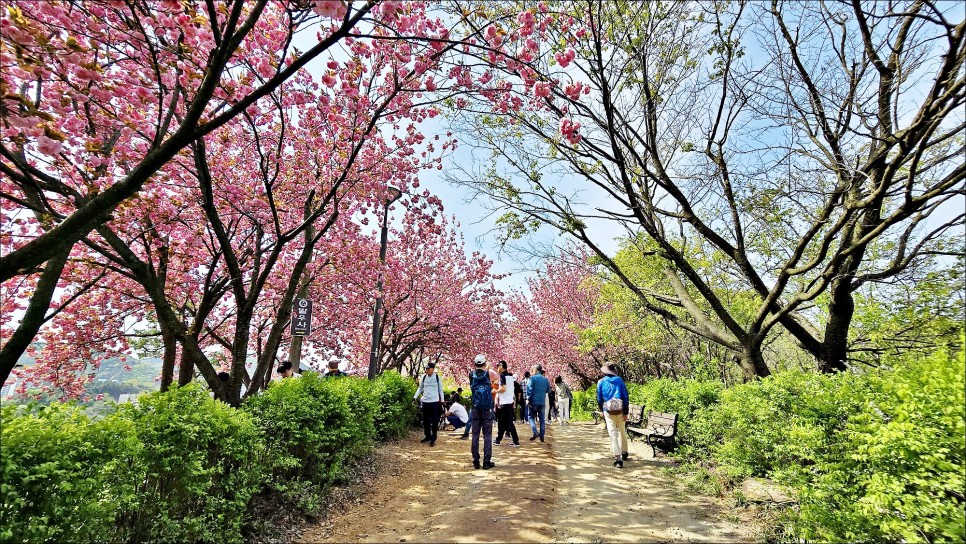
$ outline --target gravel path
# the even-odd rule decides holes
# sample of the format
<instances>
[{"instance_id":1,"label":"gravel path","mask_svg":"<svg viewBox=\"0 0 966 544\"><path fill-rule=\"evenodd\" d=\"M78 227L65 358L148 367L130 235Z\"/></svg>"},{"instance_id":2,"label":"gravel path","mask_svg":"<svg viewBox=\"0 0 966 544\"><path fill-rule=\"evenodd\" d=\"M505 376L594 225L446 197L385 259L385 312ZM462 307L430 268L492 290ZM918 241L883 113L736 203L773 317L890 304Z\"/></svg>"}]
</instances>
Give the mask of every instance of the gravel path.
<instances>
[{"instance_id":1,"label":"gravel path","mask_svg":"<svg viewBox=\"0 0 966 544\"><path fill-rule=\"evenodd\" d=\"M530 433L518 425L523 445L519 448L494 445L494 470L472 470L468 441L460 440L457 433L443 432L434 448L419 442L421 432L380 448L373 460L379 474L367 484L356 486L342 503L333 505L321 523L303 532L301 542L745 542L754 540L748 526L725 520L726 507L715 499L697 496L661 475L660 467L668 462L650 459L650 449L640 441L631 443L629 460L623 470L612 467L602 426L587 424L548 427L547 443L526 441Z\"/></svg>"}]
</instances>

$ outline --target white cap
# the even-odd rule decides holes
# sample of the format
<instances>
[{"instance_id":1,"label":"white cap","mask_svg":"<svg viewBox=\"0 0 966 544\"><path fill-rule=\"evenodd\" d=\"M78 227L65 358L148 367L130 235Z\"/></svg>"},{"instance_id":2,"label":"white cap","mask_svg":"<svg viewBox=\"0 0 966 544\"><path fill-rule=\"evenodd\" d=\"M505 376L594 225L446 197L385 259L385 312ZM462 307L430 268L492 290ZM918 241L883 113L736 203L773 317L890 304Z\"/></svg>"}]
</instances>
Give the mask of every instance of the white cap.
<instances>
[{"instance_id":1,"label":"white cap","mask_svg":"<svg viewBox=\"0 0 966 544\"><path fill-rule=\"evenodd\" d=\"M486 356L483 354L479 354L475 357L474 362L477 364L484 364L486 361Z\"/></svg>"}]
</instances>

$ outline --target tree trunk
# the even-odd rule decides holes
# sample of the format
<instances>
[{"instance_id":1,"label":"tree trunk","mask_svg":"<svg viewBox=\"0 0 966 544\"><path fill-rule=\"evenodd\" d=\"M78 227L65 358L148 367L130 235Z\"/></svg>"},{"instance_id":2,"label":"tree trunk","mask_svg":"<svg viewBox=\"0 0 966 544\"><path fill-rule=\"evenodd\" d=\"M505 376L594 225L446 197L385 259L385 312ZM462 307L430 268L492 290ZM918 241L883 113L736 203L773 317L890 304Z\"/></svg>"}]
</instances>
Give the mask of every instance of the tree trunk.
<instances>
[{"instance_id":1,"label":"tree trunk","mask_svg":"<svg viewBox=\"0 0 966 544\"><path fill-rule=\"evenodd\" d=\"M738 362L743 372L743 377L745 381L751 381L769 376L770 371L764 360L761 350L759 346L745 346L739 356Z\"/></svg>"},{"instance_id":2,"label":"tree trunk","mask_svg":"<svg viewBox=\"0 0 966 544\"><path fill-rule=\"evenodd\" d=\"M818 357L818 371L825 373L831 373L847 370L846 362L848 351L848 334L855 309L851 288L851 276L839 277L832 282L830 291L829 316L822 345L822 350Z\"/></svg>"},{"instance_id":3,"label":"tree trunk","mask_svg":"<svg viewBox=\"0 0 966 544\"><path fill-rule=\"evenodd\" d=\"M68 245L47 262L38 281L33 294L30 298L29 305L16 330L0 350L0 386L7 379L21 357L36 336L41 326L45 323L47 312L59 279L68 259L72 245Z\"/></svg>"},{"instance_id":4,"label":"tree trunk","mask_svg":"<svg viewBox=\"0 0 966 544\"><path fill-rule=\"evenodd\" d=\"M161 320L159 320L159 326L161 333L163 345L163 355L161 373L160 391L164 392L168 390L173 382L174 367L177 355L177 340L172 330Z\"/></svg>"},{"instance_id":5,"label":"tree trunk","mask_svg":"<svg viewBox=\"0 0 966 544\"><path fill-rule=\"evenodd\" d=\"M183 386L187 385L194 379L194 358L185 350L183 349L179 369L179 376L178 385Z\"/></svg>"}]
</instances>

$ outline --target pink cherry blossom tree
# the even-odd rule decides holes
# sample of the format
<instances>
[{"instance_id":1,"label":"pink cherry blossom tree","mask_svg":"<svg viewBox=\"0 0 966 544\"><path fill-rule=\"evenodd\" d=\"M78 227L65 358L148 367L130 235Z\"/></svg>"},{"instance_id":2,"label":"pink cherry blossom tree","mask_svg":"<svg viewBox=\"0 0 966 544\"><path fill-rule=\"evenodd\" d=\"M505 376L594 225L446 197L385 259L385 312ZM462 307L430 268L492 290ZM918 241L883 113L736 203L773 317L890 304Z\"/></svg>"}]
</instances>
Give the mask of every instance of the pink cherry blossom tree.
<instances>
[{"instance_id":1,"label":"pink cherry blossom tree","mask_svg":"<svg viewBox=\"0 0 966 544\"><path fill-rule=\"evenodd\" d=\"M504 339L503 355L512 368L527 370L536 364L541 364L548 375L559 375L570 383L585 389L598 375L601 364L606 357L605 346L596 346L581 350L580 332L592 325L599 298L599 281L588 261L588 253L569 246L547 262L543 271L534 279L528 281L529 293L515 292L510 295L507 304L510 316Z\"/></svg>"},{"instance_id":2,"label":"pink cherry blossom tree","mask_svg":"<svg viewBox=\"0 0 966 544\"><path fill-rule=\"evenodd\" d=\"M143 5L106 1L63 3L16 2L0 19L4 31L2 52L3 132L0 165L4 172L0 202L12 228L3 230L0 281L6 310L21 319L4 318L5 341L0 358L3 379L42 325L52 317L47 311L74 244L96 230L97 244L141 269L146 255L120 250L130 239L111 237L105 224L124 220L124 208L149 180L197 185L204 196L202 209L216 241L225 246L230 234L213 220L219 197L204 188L213 183L208 149L238 134L236 122L255 127L253 135L261 149L256 176L234 186L236 197L265 196L264 187L279 175L275 165L289 141L282 135L257 134L259 126L282 130L277 110L298 108L319 100L317 122L340 129L319 132L340 142L311 142L330 151L343 172L351 172L365 139L382 119L404 135L394 135L388 148L404 156L420 136L400 123L435 114L431 109L412 109L424 85L424 75L452 46L446 25L428 15L422 3L311 1L259 1L200 6L160 0ZM289 243L335 208L317 205L337 201L317 189L315 206L295 218L273 218ZM302 81L299 88L279 92L308 62L336 49L349 60L330 62L320 79L322 92ZM239 306L246 321L260 288L241 297L238 257L214 247L234 283L221 287L248 301ZM288 173L292 180L326 179L336 184L341 177L331 168L315 168L310 173ZM169 196L170 186L141 204L172 206L191 201L189 195ZM298 51L292 44L296 32L317 29L318 41L307 52ZM239 386L243 337L236 340L231 387ZM152 242L157 250L172 239L159 231ZM178 169L186 166L196 180L186 182ZM148 290L160 304L164 287ZM201 357L198 349L188 346L189 357ZM217 295L204 299L214 307Z\"/></svg>"}]
</instances>

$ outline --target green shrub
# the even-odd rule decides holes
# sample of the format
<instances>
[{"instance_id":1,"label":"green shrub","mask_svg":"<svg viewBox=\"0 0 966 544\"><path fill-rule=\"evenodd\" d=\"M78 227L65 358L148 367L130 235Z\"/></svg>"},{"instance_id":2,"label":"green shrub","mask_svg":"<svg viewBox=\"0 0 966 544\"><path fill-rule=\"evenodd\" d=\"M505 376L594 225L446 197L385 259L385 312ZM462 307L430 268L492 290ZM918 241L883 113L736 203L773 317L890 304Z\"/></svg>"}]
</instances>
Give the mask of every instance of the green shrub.
<instances>
[{"instance_id":1,"label":"green shrub","mask_svg":"<svg viewBox=\"0 0 966 544\"><path fill-rule=\"evenodd\" d=\"M344 478L347 463L353 456L362 453L371 442L374 431L372 421L376 404L374 394L364 379L348 377L332 379L323 377L313 372L307 372L297 379L287 379L274 382L265 393L249 398L242 408L253 416L266 439L267 447L266 479L270 488L308 509L314 508L314 502L325 486Z\"/></svg>"},{"instance_id":2,"label":"green shrub","mask_svg":"<svg viewBox=\"0 0 966 544\"><path fill-rule=\"evenodd\" d=\"M377 439L383 440L399 438L405 435L416 419L416 407L412 400L416 390L416 383L411 379L405 378L398 373L390 371L382 374L373 382L373 392L378 400L378 406L374 420Z\"/></svg>"},{"instance_id":3,"label":"green shrub","mask_svg":"<svg viewBox=\"0 0 966 544\"><path fill-rule=\"evenodd\" d=\"M680 455L691 457L699 453L706 455L712 445L718 441L720 434L711 422L712 411L718 401L723 388L723 383L712 381L656 379L642 385L628 384L630 402L644 406L644 417L650 411L678 413L678 429L676 439L681 448Z\"/></svg>"},{"instance_id":4,"label":"green shrub","mask_svg":"<svg viewBox=\"0 0 966 544\"><path fill-rule=\"evenodd\" d=\"M845 427L850 415L859 412L862 400L868 396L869 384L860 377L849 373L830 375L791 371L775 374L759 381L734 386L722 392L719 404L711 415L710 424L720 435L718 443L711 446L713 457L730 476L767 476L785 484L798 486L809 480L813 471L810 467L825 457L836 442L835 434Z\"/></svg>"},{"instance_id":5,"label":"green shrub","mask_svg":"<svg viewBox=\"0 0 966 544\"><path fill-rule=\"evenodd\" d=\"M133 424L123 421L91 421L78 406L56 403L45 407L37 405L4 407L0 416L0 445L0 542L80 542L115 541L123 538L114 525L118 513L131 502L137 481L129 466L130 460L138 456L140 445L135 437Z\"/></svg>"},{"instance_id":6,"label":"green shrub","mask_svg":"<svg viewBox=\"0 0 966 544\"><path fill-rule=\"evenodd\" d=\"M834 451L814 469L817 477L806 486L801 486L802 507L794 528L799 536L810 539L855 541L962 542L966 537L966 482L966 444L964 356L962 350L957 357L939 355L924 359L914 359L895 371L875 373L868 377L872 392L862 399L861 408L833 438Z\"/></svg>"},{"instance_id":7,"label":"green shrub","mask_svg":"<svg viewBox=\"0 0 966 544\"><path fill-rule=\"evenodd\" d=\"M364 378L349 377L344 379L332 380L326 380L339 390L346 396L350 414L349 418L340 426L345 438L343 445L343 454L346 461L358 458L370 452L376 438L376 431L375 420L380 408L380 403L374 383ZM347 475L344 471L338 475L340 481Z\"/></svg>"},{"instance_id":8,"label":"green shrub","mask_svg":"<svg viewBox=\"0 0 966 544\"><path fill-rule=\"evenodd\" d=\"M143 542L240 542L255 494L267 487L296 500L308 508L325 486L348 476L347 463L370 450L374 437L402 436L413 419L413 382L389 372L374 382L355 378L324 379L312 372L298 379L281 380L237 410L211 398L198 384L141 396L136 405L124 404L101 420L91 420L79 406L54 403L48 407L15 405L3 408L0 495L0 542L116 541Z\"/></svg>"},{"instance_id":9,"label":"green shrub","mask_svg":"<svg viewBox=\"0 0 966 544\"><path fill-rule=\"evenodd\" d=\"M596 387L592 386L585 391L573 390L572 392L573 398L571 404L571 419L574 421L590 421L592 418L592 412L597 410L596 397Z\"/></svg>"},{"instance_id":10,"label":"green shrub","mask_svg":"<svg viewBox=\"0 0 966 544\"><path fill-rule=\"evenodd\" d=\"M260 486L259 466L264 448L257 428L249 415L213 399L197 383L162 393L142 395L136 405L126 404L104 420L113 425L132 425L142 446L139 455L133 459L129 470L141 479L133 506L120 516L118 522L130 542L174 542L238 542L242 540L241 529L250 499Z\"/></svg>"}]
</instances>

